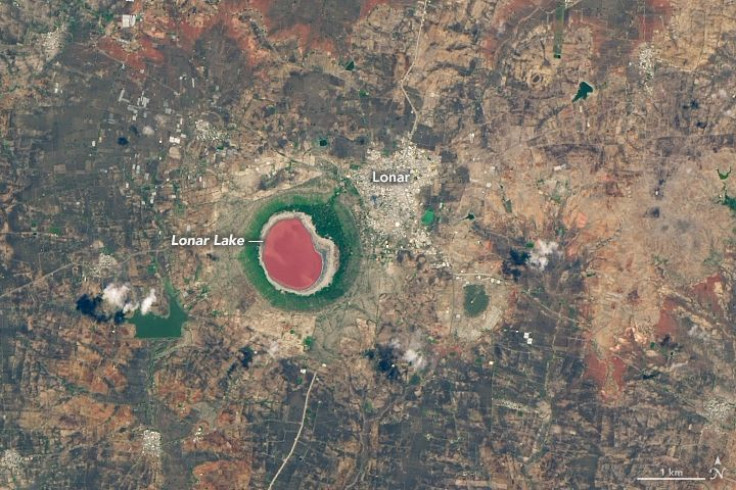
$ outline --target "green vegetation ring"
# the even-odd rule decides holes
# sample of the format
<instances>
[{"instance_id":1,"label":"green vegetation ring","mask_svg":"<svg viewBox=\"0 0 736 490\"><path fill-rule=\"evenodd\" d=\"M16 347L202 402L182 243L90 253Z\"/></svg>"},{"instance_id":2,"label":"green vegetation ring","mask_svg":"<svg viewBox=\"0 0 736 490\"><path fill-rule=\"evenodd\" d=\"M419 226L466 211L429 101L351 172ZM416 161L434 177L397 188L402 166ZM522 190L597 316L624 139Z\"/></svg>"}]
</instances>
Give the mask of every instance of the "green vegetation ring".
<instances>
[{"instance_id":1,"label":"green vegetation ring","mask_svg":"<svg viewBox=\"0 0 736 490\"><path fill-rule=\"evenodd\" d=\"M260 236L264 227L272 216L281 213L303 213L309 216L319 236L329 239L337 246L339 259L338 266L329 285L310 295L301 295L278 289L268 278L259 258L259 246L248 245L241 252L239 258L248 279L258 292L274 306L282 309L293 310L313 310L322 308L335 301L348 292L359 272L361 259L360 234L351 210L341 201L338 191L331 196L317 193L286 194L273 197L258 206L249 220L244 231L244 236L253 239Z\"/></svg>"}]
</instances>

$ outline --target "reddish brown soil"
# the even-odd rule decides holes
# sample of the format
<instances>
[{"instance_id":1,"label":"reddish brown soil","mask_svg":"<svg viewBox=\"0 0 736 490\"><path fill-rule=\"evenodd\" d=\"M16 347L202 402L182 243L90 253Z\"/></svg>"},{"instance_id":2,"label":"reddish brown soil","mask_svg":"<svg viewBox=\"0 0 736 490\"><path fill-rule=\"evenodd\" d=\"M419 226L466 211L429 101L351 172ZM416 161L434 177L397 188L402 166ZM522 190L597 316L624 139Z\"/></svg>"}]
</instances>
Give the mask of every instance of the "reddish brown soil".
<instances>
[{"instance_id":1,"label":"reddish brown soil","mask_svg":"<svg viewBox=\"0 0 736 490\"><path fill-rule=\"evenodd\" d=\"M140 56L155 63L163 63L165 60L163 53L154 47L154 43L150 39L146 38L142 38L140 41L141 47Z\"/></svg>"},{"instance_id":2,"label":"reddish brown soil","mask_svg":"<svg viewBox=\"0 0 736 490\"><path fill-rule=\"evenodd\" d=\"M587 353L584 359L586 366L585 377L586 377L592 380L602 389L605 385L608 374L608 367L604 361L599 359L593 351Z\"/></svg>"},{"instance_id":3,"label":"reddish brown soil","mask_svg":"<svg viewBox=\"0 0 736 490\"><path fill-rule=\"evenodd\" d=\"M573 9L569 15L569 27L584 26L590 28L593 36L593 51L599 55L605 54L600 51L611 49L610 42L614 41L620 44L623 53L632 52L641 42L650 42L655 32L665 29L672 12L672 8L668 0L646 0L643 13L637 13L633 19L633 23L637 31L637 37L626 41L621 31L613 28L611 23L604 19L585 16Z\"/></svg>"},{"instance_id":4,"label":"reddish brown soil","mask_svg":"<svg viewBox=\"0 0 736 490\"><path fill-rule=\"evenodd\" d=\"M584 377L593 381L599 388L605 392L604 397L609 398L615 397L625 386L625 373L628 366L619 355L611 354L600 360L594 352L590 351L586 355L584 359L586 366Z\"/></svg>"},{"instance_id":5,"label":"reddish brown soil","mask_svg":"<svg viewBox=\"0 0 736 490\"><path fill-rule=\"evenodd\" d=\"M248 5L252 8L262 13L265 20L267 17L267 15L273 1L274 0L249 0ZM268 26L268 21L266 21L266 22Z\"/></svg>"},{"instance_id":6,"label":"reddish brown soil","mask_svg":"<svg viewBox=\"0 0 736 490\"><path fill-rule=\"evenodd\" d=\"M593 40L593 51L596 53L600 53L601 48L606 42L616 38L616 31L609 26L604 21L597 19L583 16L578 13L573 13L569 19L568 28L573 29L578 29L582 27L587 27L591 32Z\"/></svg>"},{"instance_id":7,"label":"reddish brown soil","mask_svg":"<svg viewBox=\"0 0 736 490\"><path fill-rule=\"evenodd\" d=\"M530 15L533 12L540 7L544 10L549 11L554 9L557 0L512 0L500 8L494 16L494 20L496 23L503 21L511 25L513 25L511 21L519 20Z\"/></svg>"},{"instance_id":8,"label":"reddish brown soil","mask_svg":"<svg viewBox=\"0 0 736 490\"><path fill-rule=\"evenodd\" d=\"M145 12L144 19L139 26L141 30L137 37L140 48L129 50L113 38L105 37L100 40L98 47L111 58L124 63L132 69L134 76L140 78L140 70L145 68L147 60L159 65L165 63L165 55L155 46L163 44L174 44L188 52L193 52L196 41L213 28L221 26L226 37L232 40L245 54L249 67L257 64L263 57L248 24L240 20L239 15L245 11L249 3L241 1L222 2L217 10L183 13L179 21L167 15L151 11ZM175 40L171 38L172 33L176 36Z\"/></svg>"},{"instance_id":9,"label":"reddish brown soil","mask_svg":"<svg viewBox=\"0 0 736 490\"><path fill-rule=\"evenodd\" d=\"M388 4L391 3L390 0L365 0L361 7L360 16L361 19L367 17L373 9L380 5Z\"/></svg>"},{"instance_id":10,"label":"reddish brown soil","mask_svg":"<svg viewBox=\"0 0 736 490\"><path fill-rule=\"evenodd\" d=\"M659 338L663 338L668 335L672 337L676 334L678 327L678 322L673 314L676 304L673 300L666 299L663 304L660 313L660 317L655 327L655 335Z\"/></svg>"},{"instance_id":11,"label":"reddish brown soil","mask_svg":"<svg viewBox=\"0 0 736 490\"><path fill-rule=\"evenodd\" d=\"M221 3L216 11L206 12L199 12L188 15L178 22L168 19L164 20L163 25L168 25L177 32L180 45L188 51L193 51L196 41L212 29L221 26L226 37L231 40L245 53L249 67L255 64L263 57L258 53L259 47L247 21L241 20L241 14L245 13L247 9L253 7L252 2L240 1L235 0Z\"/></svg>"},{"instance_id":12,"label":"reddish brown soil","mask_svg":"<svg viewBox=\"0 0 736 490\"><path fill-rule=\"evenodd\" d=\"M655 32L664 30L672 15L672 7L669 0L645 0L645 13L638 16L639 24L639 40L642 41L650 42Z\"/></svg>"},{"instance_id":13,"label":"reddish brown soil","mask_svg":"<svg viewBox=\"0 0 736 490\"><path fill-rule=\"evenodd\" d=\"M482 41L481 46L481 51L484 55L489 61L494 62L495 60L495 56L499 43L499 39L495 33L493 34Z\"/></svg>"},{"instance_id":14,"label":"reddish brown soil","mask_svg":"<svg viewBox=\"0 0 736 490\"><path fill-rule=\"evenodd\" d=\"M142 59L143 58L135 53L126 51L118 42L108 37L102 37L98 44L98 48L111 58L124 64L137 72L145 68L145 64Z\"/></svg>"},{"instance_id":15,"label":"reddish brown soil","mask_svg":"<svg viewBox=\"0 0 736 490\"><path fill-rule=\"evenodd\" d=\"M302 23L298 23L286 28L277 29L269 15L269 12L272 4L272 0L250 0L250 7L260 12L262 16L269 35L273 40L280 41L291 39L296 39L300 49L306 50L317 49L325 51L331 54L335 53L335 47L332 40L321 38L318 32L312 26Z\"/></svg>"},{"instance_id":16,"label":"reddish brown soil","mask_svg":"<svg viewBox=\"0 0 736 490\"><path fill-rule=\"evenodd\" d=\"M444 345L438 344L433 346L433 351L438 358L441 358L453 356L461 356L463 352L462 347L455 345Z\"/></svg>"},{"instance_id":17,"label":"reddish brown soil","mask_svg":"<svg viewBox=\"0 0 736 490\"><path fill-rule=\"evenodd\" d=\"M251 476L251 471L249 459L243 458L237 461L229 461L225 460L217 461L211 461L200 464L193 469L193 474L197 481L193 487L198 490L223 490L233 488L234 482L237 482L237 488L249 488L249 484Z\"/></svg>"},{"instance_id":18,"label":"reddish brown soil","mask_svg":"<svg viewBox=\"0 0 736 490\"><path fill-rule=\"evenodd\" d=\"M312 27L308 25L299 23L275 33L271 36L273 40L282 41L292 39L296 39L300 47L305 50L319 50L334 54L336 50L333 40L321 38L317 35Z\"/></svg>"},{"instance_id":19,"label":"reddish brown soil","mask_svg":"<svg viewBox=\"0 0 736 490\"><path fill-rule=\"evenodd\" d=\"M708 277L704 282L697 284L692 288L692 292L698 302L705 308L707 312L715 315L719 317L723 317L724 313L720 303L719 298L716 292L717 287L723 288L723 277L719 274L715 274L715 275Z\"/></svg>"},{"instance_id":20,"label":"reddish brown soil","mask_svg":"<svg viewBox=\"0 0 736 490\"><path fill-rule=\"evenodd\" d=\"M617 387L620 391L625 385L624 376L627 367L622 358L616 355L612 355L610 358L610 364L612 368L611 376Z\"/></svg>"},{"instance_id":21,"label":"reddish brown soil","mask_svg":"<svg viewBox=\"0 0 736 490\"><path fill-rule=\"evenodd\" d=\"M210 30L219 26L223 29L225 36L234 42L244 52L249 67L253 67L265 58L266 52L261 49L247 19L240 19L250 11L256 11L260 13L270 37L276 41L295 39L302 50L321 50L334 55L337 51L335 41L324 36L318 26L304 23L296 23L290 26L277 28L269 17L269 12L274 0L231 0L220 3L217 7L205 7L182 12L165 14L160 12L146 11L145 7L139 7L143 16L139 27L138 41L141 47L137 50L129 51L122 44L110 37L103 38L98 46L108 56L129 66L138 78L142 77L139 70L144 69L147 61L162 64L165 60L164 54L156 48L156 44L175 44L188 52L192 52L197 41ZM359 18L363 18L379 5L394 3L390 0L366 0L362 3ZM171 38L171 34L176 35L175 40Z\"/></svg>"}]
</instances>

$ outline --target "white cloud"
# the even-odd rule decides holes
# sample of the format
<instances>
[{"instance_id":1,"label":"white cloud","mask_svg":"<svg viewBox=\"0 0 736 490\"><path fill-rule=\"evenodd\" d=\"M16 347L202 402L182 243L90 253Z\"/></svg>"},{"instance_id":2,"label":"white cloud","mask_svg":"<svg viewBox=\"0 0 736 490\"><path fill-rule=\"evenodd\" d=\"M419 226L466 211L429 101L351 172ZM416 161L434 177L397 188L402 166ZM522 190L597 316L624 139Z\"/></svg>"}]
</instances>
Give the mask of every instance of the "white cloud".
<instances>
[{"instance_id":1,"label":"white cloud","mask_svg":"<svg viewBox=\"0 0 736 490\"><path fill-rule=\"evenodd\" d=\"M123 313L127 315L128 313L133 312L138 309L139 304L135 303L127 302L129 303L126 303L123 309Z\"/></svg>"},{"instance_id":2,"label":"white cloud","mask_svg":"<svg viewBox=\"0 0 736 490\"><path fill-rule=\"evenodd\" d=\"M129 287L125 285L119 285L112 283L105 287L102 295L103 301L119 310L124 308L130 291Z\"/></svg>"},{"instance_id":3,"label":"white cloud","mask_svg":"<svg viewBox=\"0 0 736 490\"><path fill-rule=\"evenodd\" d=\"M143 315L147 314L150 310L152 306L157 300L156 294L154 289L151 289L148 295L143 300L140 307L141 311Z\"/></svg>"},{"instance_id":4,"label":"white cloud","mask_svg":"<svg viewBox=\"0 0 736 490\"><path fill-rule=\"evenodd\" d=\"M544 271L548 264L552 255L559 254L559 244L555 242L547 242L540 240L538 240L535 245L534 249L530 253L530 257L528 263L531 266L541 271Z\"/></svg>"},{"instance_id":5,"label":"white cloud","mask_svg":"<svg viewBox=\"0 0 736 490\"><path fill-rule=\"evenodd\" d=\"M426 365L426 361L424 357L419 353L413 349L409 349L402 355L402 360L408 363L416 370L420 370Z\"/></svg>"}]
</instances>

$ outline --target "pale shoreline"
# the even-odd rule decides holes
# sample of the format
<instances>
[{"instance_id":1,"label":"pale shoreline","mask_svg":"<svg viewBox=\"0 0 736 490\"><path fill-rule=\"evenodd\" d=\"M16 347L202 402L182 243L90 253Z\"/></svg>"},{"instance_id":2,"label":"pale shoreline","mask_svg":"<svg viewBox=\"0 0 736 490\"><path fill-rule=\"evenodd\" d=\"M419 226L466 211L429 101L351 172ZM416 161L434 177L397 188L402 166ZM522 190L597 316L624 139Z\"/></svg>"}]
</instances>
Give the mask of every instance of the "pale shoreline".
<instances>
[{"instance_id":1,"label":"pale shoreline","mask_svg":"<svg viewBox=\"0 0 736 490\"><path fill-rule=\"evenodd\" d=\"M280 284L271 278L265 265L262 258L263 245L259 247L258 256L260 266L262 267L269 283L278 290L302 296L309 296L330 285L338 268L339 262L339 251L336 245L329 239L319 236L310 216L301 212L283 212L272 215L263 227L260 234L260 239L264 240L271 228L278 222L287 219L298 219L309 233L314 247L321 256L322 260L322 270L319 277L315 283L307 289L299 290L294 290Z\"/></svg>"}]
</instances>

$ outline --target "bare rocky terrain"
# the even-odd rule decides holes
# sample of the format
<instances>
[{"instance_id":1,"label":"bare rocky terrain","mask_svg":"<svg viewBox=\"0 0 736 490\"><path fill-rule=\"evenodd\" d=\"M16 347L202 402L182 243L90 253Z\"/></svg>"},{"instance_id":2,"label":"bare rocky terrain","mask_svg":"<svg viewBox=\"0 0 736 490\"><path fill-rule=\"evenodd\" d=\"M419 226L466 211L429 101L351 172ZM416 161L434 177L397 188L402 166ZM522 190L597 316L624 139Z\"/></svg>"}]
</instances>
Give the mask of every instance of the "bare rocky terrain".
<instances>
[{"instance_id":1,"label":"bare rocky terrain","mask_svg":"<svg viewBox=\"0 0 736 490\"><path fill-rule=\"evenodd\" d=\"M637 477L669 475L708 477L718 457L725 477L707 481L708 488L736 488L736 424L734 254L736 250L736 147L736 4L711 0L509 1L302 0L14 1L0 6L0 489L200 489L703 488L699 482L639 483ZM285 311L271 307L248 282L234 248L170 247L171 235L240 234L257 204L286 192L331 190L349 193L361 231L362 271L345 297L317 311ZM188 312L181 338L140 339L130 319L153 290L152 313L165 316L174 300ZM410 172L409 184L375 184L372 171Z\"/></svg>"}]
</instances>

